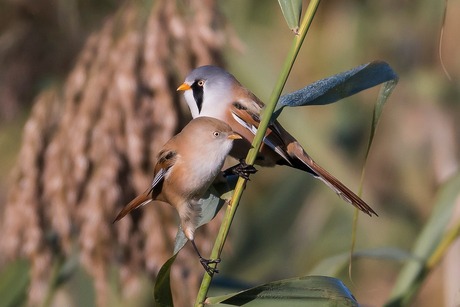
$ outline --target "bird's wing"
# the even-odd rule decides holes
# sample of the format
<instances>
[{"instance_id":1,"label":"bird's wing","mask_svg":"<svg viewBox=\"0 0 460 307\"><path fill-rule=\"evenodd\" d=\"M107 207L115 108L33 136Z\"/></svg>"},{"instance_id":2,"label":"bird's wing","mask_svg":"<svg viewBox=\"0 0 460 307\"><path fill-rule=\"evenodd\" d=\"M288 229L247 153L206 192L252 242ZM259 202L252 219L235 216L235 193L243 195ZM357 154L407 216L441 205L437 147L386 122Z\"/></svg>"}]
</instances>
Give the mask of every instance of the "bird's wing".
<instances>
[{"instance_id":1,"label":"bird's wing","mask_svg":"<svg viewBox=\"0 0 460 307\"><path fill-rule=\"evenodd\" d=\"M321 180L344 200L370 216L374 215L378 216L376 212L359 197L353 192L318 164L309 156L298 142L294 141L288 145L288 150L296 159L292 160L295 168L301 169L308 172L316 178Z\"/></svg>"},{"instance_id":2,"label":"bird's wing","mask_svg":"<svg viewBox=\"0 0 460 307\"><path fill-rule=\"evenodd\" d=\"M260 107L252 105L246 103L242 103L237 101L232 104L230 108L233 118L241 125L250 131L255 136L260 123ZM275 122L274 124L270 124L267 129L266 133L264 137L263 142L277 153L290 165L291 164L289 156L286 151L286 145L277 127Z\"/></svg>"},{"instance_id":3,"label":"bird's wing","mask_svg":"<svg viewBox=\"0 0 460 307\"><path fill-rule=\"evenodd\" d=\"M158 188L156 189L163 180L165 176L172 166L173 166L177 156L177 152L172 150L164 150L159 153L158 157L158 161L155 168L155 175L152 183L149 189L148 189L143 193L138 196L122 209L115 219L114 223L121 219L130 212L148 203L154 199L160 192Z\"/></svg>"},{"instance_id":4,"label":"bird's wing","mask_svg":"<svg viewBox=\"0 0 460 307\"><path fill-rule=\"evenodd\" d=\"M271 148L285 160L276 161L279 164L286 164L305 171L324 182L328 186L346 201L352 204L359 209L369 215L377 215L374 210L367 205L364 201L344 185L320 166L307 154L299 143L276 121L269 125L265 136L263 142ZM240 102L234 102L231 107L232 117L240 124L250 131L255 135L259 126L260 120L259 114L257 109L258 105L245 101Z\"/></svg>"}]
</instances>

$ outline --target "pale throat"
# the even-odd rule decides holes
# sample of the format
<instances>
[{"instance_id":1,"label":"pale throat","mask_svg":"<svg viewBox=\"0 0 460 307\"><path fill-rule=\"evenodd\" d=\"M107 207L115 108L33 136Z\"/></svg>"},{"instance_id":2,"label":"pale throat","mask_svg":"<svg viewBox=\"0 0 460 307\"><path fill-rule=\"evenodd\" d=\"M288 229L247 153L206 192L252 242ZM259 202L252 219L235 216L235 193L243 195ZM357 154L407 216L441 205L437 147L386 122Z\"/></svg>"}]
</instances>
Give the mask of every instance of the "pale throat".
<instances>
[{"instance_id":1,"label":"pale throat","mask_svg":"<svg viewBox=\"0 0 460 307\"><path fill-rule=\"evenodd\" d=\"M199 161L190 165L189 166L192 171L191 171L194 175L193 181L197 182L202 181L202 182L211 183L214 179L216 175L220 172L222 167L229 152L232 147L232 141L227 141L223 142L219 142L218 144L213 144L213 146L208 146L201 144L199 145L203 146L203 151L207 153L201 156ZM218 148L220 150L215 150Z\"/></svg>"}]
</instances>

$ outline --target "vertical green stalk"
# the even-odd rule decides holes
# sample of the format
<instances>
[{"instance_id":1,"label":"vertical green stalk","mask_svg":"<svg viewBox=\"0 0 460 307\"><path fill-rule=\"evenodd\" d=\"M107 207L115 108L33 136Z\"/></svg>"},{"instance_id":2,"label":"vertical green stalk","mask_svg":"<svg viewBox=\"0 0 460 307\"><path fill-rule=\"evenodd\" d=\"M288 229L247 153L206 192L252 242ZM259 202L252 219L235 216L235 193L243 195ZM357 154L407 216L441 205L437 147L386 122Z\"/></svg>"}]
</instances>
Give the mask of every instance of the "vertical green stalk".
<instances>
[{"instance_id":1,"label":"vertical green stalk","mask_svg":"<svg viewBox=\"0 0 460 307\"><path fill-rule=\"evenodd\" d=\"M397 78L388 81L382 84L378 96L377 101L374 107L373 115L370 130L370 134L363 165L358 195L360 197L362 196L362 192L366 165L367 160L373 140L378 122L383 111L383 107L391 94L394 88L398 82L399 78L396 76ZM350 255L349 264L349 275L351 280L351 274L352 260L355 243L357 227L358 216L359 210L355 209L353 225L352 238Z\"/></svg>"},{"instance_id":2,"label":"vertical green stalk","mask_svg":"<svg viewBox=\"0 0 460 307\"><path fill-rule=\"evenodd\" d=\"M426 262L424 266L411 284L403 294L397 299L389 302L385 307L394 307L409 306L412 301L414 297L420 290L420 289L427 277L431 272L439 263L445 256L449 248L455 241L459 237L460 231L460 222L456 222L458 223L448 231L444 235L440 243L436 249L431 255Z\"/></svg>"},{"instance_id":3,"label":"vertical green stalk","mask_svg":"<svg viewBox=\"0 0 460 307\"><path fill-rule=\"evenodd\" d=\"M449 248L455 241L459 236L460 234L460 221L458 221L456 225L449 230L443 237L440 244L428 260L426 264L427 269L431 270L432 269L443 259L446 253Z\"/></svg>"},{"instance_id":4,"label":"vertical green stalk","mask_svg":"<svg viewBox=\"0 0 460 307\"><path fill-rule=\"evenodd\" d=\"M433 252L424 265L420 270L417 275L411 283L401 294L390 299L383 307L396 307L409 306L413 300L415 295L419 292L423 284L427 277L440 261L444 259L445 255L449 248L455 241L459 237L460 233L460 221L446 233L444 235L437 249Z\"/></svg>"},{"instance_id":5,"label":"vertical green stalk","mask_svg":"<svg viewBox=\"0 0 460 307\"><path fill-rule=\"evenodd\" d=\"M352 272L352 263L354 251L354 247L356 242L356 238L358 219L360 210L356 207L354 214L352 232L351 244L349 262L348 271L350 280L352 281L351 270ZM364 182L365 168L370 148L370 144L372 143L372 131L371 132L371 138L369 142L364 161L361 177L360 181L359 190L357 196L361 198L362 196L363 184ZM372 130L372 126L371 129Z\"/></svg>"},{"instance_id":6,"label":"vertical green stalk","mask_svg":"<svg viewBox=\"0 0 460 307\"><path fill-rule=\"evenodd\" d=\"M283 89L289 74L312 21L320 1L321 0L311 0L305 14L305 16L300 27L298 35L295 35L292 45L284 64L281 72L275 85L265 109L262 115L262 119L253 141L252 146L246 158L246 163L252 165L254 164L256 157L261 145L272 114ZM228 206L210 257L212 259L219 259L237 208L243 191L246 184L246 180L240 177ZM212 279L212 275L205 274L196 300L195 307L204 306L204 302ZM216 264L209 264L215 268Z\"/></svg>"},{"instance_id":7,"label":"vertical green stalk","mask_svg":"<svg viewBox=\"0 0 460 307\"><path fill-rule=\"evenodd\" d=\"M58 286L58 281L61 271L62 268L64 264L64 256L60 255L58 255L53 268L53 275L50 281L47 293L42 306L47 307L51 306L54 297L59 285Z\"/></svg>"}]
</instances>

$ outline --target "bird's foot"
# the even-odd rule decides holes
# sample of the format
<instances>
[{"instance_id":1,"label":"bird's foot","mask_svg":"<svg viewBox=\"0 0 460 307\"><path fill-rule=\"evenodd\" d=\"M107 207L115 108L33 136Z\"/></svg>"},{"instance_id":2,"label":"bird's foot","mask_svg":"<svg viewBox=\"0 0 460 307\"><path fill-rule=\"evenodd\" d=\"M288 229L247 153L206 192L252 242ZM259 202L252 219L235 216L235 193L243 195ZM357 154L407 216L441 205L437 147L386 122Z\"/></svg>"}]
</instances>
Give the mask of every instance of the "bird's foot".
<instances>
[{"instance_id":1,"label":"bird's foot","mask_svg":"<svg viewBox=\"0 0 460 307\"><path fill-rule=\"evenodd\" d=\"M227 169L222 173L226 177L233 174L243 178L250 181L249 176L250 174L254 174L258 171L257 170L253 165L250 165L246 164L245 160L241 159L239 164L238 164Z\"/></svg>"},{"instance_id":2,"label":"bird's foot","mask_svg":"<svg viewBox=\"0 0 460 307\"><path fill-rule=\"evenodd\" d=\"M215 262L216 264L221 262L221 259L207 259L200 257L200 262L208 274L212 276L215 273L219 273L219 271L217 269L210 266L208 265Z\"/></svg>"}]
</instances>

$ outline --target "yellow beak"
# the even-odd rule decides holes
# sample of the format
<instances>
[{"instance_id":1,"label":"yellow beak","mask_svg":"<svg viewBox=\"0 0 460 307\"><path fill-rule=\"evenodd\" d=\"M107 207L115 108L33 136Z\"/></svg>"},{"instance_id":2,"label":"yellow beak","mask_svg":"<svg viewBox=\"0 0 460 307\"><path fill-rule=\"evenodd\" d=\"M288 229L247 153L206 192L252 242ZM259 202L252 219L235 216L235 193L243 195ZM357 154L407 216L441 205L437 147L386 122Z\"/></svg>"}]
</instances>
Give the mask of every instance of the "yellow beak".
<instances>
[{"instance_id":1,"label":"yellow beak","mask_svg":"<svg viewBox=\"0 0 460 307\"><path fill-rule=\"evenodd\" d=\"M228 138L231 139L235 140L236 139L242 139L242 136L234 132L234 133L229 135Z\"/></svg>"},{"instance_id":2,"label":"yellow beak","mask_svg":"<svg viewBox=\"0 0 460 307\"><path fill-rule=\"evenodd\" d=\"M188 84L184 83L178 87L177 90L177 91L181 91L190 90L191 88Z\"/></svg>"}]
</instances>

